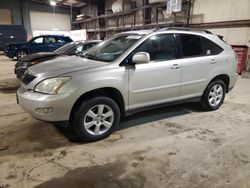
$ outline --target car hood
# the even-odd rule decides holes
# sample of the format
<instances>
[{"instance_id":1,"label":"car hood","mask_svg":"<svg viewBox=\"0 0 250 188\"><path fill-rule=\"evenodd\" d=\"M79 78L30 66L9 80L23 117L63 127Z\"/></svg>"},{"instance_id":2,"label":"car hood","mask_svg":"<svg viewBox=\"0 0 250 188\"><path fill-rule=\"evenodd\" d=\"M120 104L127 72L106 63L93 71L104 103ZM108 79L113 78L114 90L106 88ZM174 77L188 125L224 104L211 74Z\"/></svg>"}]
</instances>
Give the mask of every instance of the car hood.
<instances>
[{"instance_id":1,"label":"car hood","mask_svg":"<svg viewBox=\"0 0 250 188\"><path fill-rule=\"evenodd\" d=\"M108 63L86 59L81 57L75 56L66 56L68 57L62 56L64 57L58 57L55 59L44 62L40 64L38 64L29 68L29 72L34 75L36 75L43 78L52 77L53 77L64 74L77 71L86 70L97 67L100 67L108 64Z\"/></svg>"},{"instance_id":2,"label":"car hood","mask_svg":"<svg viewBox=\"0 0 250 188\"><path fill-rule=\"evenodd\" d=\"M26 56L20 59L22 62L26 62L31 61L42 58L51 57L53 57L59 55L53 52L41 52L39 53L34 53Z\"/></svg>"}]
</instances>

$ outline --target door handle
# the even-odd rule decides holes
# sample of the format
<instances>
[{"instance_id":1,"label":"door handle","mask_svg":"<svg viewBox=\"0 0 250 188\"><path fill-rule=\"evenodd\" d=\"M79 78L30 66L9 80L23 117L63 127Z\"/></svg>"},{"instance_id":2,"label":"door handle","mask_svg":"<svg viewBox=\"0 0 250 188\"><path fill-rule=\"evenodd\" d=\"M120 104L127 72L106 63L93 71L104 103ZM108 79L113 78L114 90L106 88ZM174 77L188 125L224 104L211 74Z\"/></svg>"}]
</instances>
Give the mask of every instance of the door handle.
<instances>
[{"instance_id":1,"label":"door handle","mask_svg":"<svg viewBox=\"0 0 250 188\"><path fill-rule=\"evenodd\" d=\"M182 67L178 64L173 64L171 67L171 69L178 69Z\"/></svg>"},{"instance_id":2,"label":"door handle","mask_svg":"<svg viewBox=\"0 0 250 188\"><path fill-rule=\"evenodd\" d=\"M214 59L213 59L209 62L212 64L214 64L218 62Z\"/></svg>"}]
</instances>

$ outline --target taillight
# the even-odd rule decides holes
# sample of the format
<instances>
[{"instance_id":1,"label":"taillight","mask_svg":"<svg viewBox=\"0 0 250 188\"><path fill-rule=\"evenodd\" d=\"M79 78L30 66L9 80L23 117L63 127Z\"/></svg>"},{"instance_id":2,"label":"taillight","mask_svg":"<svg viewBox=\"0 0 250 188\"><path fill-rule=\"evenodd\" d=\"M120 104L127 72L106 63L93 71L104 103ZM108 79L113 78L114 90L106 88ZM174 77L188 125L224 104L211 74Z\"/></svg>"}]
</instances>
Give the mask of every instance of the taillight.
<instances>
[{"instance_id":1,"label":"taillight","mask_svg":"<svg viewBox=\"0 0 250 188\"><path fill-rule=\"evenodd\" d=\"M236 52L234 50L235 60L237 63L238 61L238 57Z\"/></svg>"}]
</instances>

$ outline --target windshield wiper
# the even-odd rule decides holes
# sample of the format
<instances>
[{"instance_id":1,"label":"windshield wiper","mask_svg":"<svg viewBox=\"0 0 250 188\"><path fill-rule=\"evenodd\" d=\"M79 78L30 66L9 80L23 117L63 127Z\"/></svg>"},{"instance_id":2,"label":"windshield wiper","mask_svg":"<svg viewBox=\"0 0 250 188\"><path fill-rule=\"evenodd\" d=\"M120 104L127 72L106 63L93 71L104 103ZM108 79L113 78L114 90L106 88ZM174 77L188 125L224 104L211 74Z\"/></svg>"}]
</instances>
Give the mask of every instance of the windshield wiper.
<instances>
[{"instance_id":1,"label":"windshield wiper","mask_svg":"<svg viewBox=\"0 0 250 188\"><path fill-rule=\"evenodd\" d=\"M80 56L82 57L93 60L99 60L96 56L89 54L84 54Z\"/></svg>"}]
</instances>

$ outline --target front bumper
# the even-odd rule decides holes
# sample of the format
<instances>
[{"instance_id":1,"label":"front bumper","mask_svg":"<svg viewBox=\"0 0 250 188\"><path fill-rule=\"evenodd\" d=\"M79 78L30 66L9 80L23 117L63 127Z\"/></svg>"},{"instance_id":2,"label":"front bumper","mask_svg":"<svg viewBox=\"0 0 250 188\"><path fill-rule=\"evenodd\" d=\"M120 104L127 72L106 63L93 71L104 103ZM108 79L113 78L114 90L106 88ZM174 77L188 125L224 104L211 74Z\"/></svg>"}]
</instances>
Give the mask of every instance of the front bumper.
<instances>
[{"instance_id":1,"label":"front bumper","mask_svg":"<svg viewBox=\"0 0 250 188\"><path fill-rule=\"evenodd\" d=\"M39 93L24 89L23 87L20 87L17 92L17 100L21 107L32 116L37 119L50 122L67 121L68 121L70 117L70 113L74 103L71 99L71 98L70 94L62 94L50 95ZM43 109L47 109L45 114Z\"/></svg>"},{"instance_id":2,"label":"front bumper","mask_svg":"<svg viewBox=\"0 0 250 188\"><path fill-rule=\"evenodd\" d=\"M17 78L21 79L23 75L28 68L29 67L16 67L14 70L15 75L16 73Z\"/></svg>"},{"instance_id":3,"label":"front bumper","mask_svg":"<svg viewBox=\"0 0 250 188\"><path fill-rule=\"evenodd\" d=\"M16 51L12 50L5 49L4 54L6 56L10 58L14 58L16 55Z\"/></svg>"}]
</instances>

